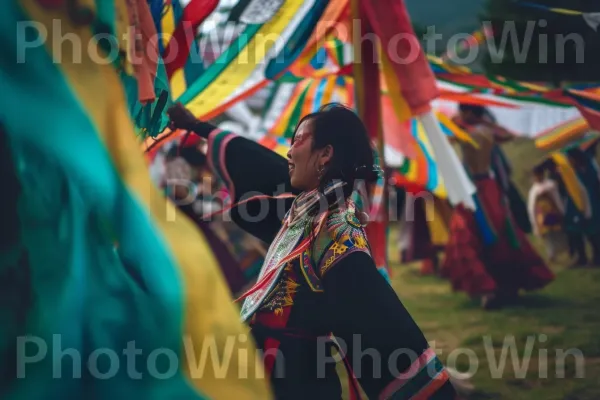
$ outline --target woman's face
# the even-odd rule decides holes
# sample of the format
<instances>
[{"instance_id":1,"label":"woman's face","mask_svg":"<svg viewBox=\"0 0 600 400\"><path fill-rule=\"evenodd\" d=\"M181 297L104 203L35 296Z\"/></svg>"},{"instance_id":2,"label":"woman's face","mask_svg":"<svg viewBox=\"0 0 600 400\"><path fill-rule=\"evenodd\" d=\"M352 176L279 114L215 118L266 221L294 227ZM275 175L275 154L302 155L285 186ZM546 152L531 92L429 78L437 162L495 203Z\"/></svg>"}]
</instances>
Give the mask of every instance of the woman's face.
<instances>
[{"instance_id":1,"label":"woman's face","mask_svg":"<svg viewBox=\"0 0 600 400\"><path fill-rule=\"evenodd\" d=\"M332 151L331 146L327 146L323 149L313 149L313 140L312 121L306 119L298 128L294 137L292 145L288 153L288 159L290 179L293 187L300 190L307 191L317 188L320 182L319 169L322 165L324 168L331 158Z\"/></svg>"}]
</instances>

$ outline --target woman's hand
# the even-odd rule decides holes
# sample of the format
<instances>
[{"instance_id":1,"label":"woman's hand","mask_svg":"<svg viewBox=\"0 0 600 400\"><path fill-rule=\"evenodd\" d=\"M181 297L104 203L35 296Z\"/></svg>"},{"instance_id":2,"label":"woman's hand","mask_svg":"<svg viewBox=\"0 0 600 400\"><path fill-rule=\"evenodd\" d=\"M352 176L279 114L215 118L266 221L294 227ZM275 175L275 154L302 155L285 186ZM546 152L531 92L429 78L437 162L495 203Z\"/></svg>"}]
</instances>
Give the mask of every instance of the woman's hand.
<instances>
[{"instance_id":1,"label":"woman's hand","mask_svg":"<svg viewBox=\"0 0 600 400\"><path fill-rule=\"evenodd\" d=\"M193 114L180 103L176 103L175 105L170 108L167 112L169 116L170 120L170 125L171 129L193 130L194 126L199 122Z\"/></svg>"}]
</instances>

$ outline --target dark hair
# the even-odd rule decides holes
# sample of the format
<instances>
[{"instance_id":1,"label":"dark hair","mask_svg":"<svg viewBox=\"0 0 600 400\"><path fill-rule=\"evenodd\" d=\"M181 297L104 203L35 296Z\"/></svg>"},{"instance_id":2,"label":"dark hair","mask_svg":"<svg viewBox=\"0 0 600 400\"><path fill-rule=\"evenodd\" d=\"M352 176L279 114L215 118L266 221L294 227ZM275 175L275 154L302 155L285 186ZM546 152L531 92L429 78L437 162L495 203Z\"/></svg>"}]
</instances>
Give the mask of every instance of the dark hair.
<instances>
[{"instance_id":1,"label":"dark hair","mask_svg":"<svg viewBox=\"0 0 600 400\"><path fill-rule=\"evenodd\" d=\"M361 180L368 184L374 183L378 178L378 173L374 169L374 160L373 149L365 125L354 111L340 104L333 103L322 106L317 112L306 115L299 122L292 138L292 144L299 126L305 121L311 121L313 136L313 149L321 149L328 145L333 147L333 157L326 167L326 171L321 182L321 189L329 182L333 180L342 180L347 184L343 191L346 197L350 195L357 180Z\"/></svg>"},{"instance_id":2,"label":"dark hair","mask_svg":"<svg viewBox=\"0 0 600 400\"><path fill-rule=\"evenodd\" d=\"M488 110L485 107L477 105L463 103L459 103L459 110L462 112L470 112L474 114L475 116L480 118L490 114Z\"/></svg>"},{"instance_id":3,"label":"dark hair","mask_svg":"<svg viewBox=\"0 0 600 400\"><path fill-rule=\"evenodd\" d=\"M586 160L586 155L584 151L577 147L574 147L567 150L567 156L572 159L578 161L582 162Z\"/></svg>"},{"instance_id":4,"label":"dark hair","mask_svg":"<svg viewBox=\"0 0 600 400\"><path fill-rule=\"evenodd\" d=\"M547 170L551 175L555 175L558 171L558 167L556 163L552 158L549 158L542 162L541 166Z\"/></svg>"},{"instance_id":5,"label":"dark hair","mask_svg":"<svg viewBox=\"0 0 600 400\"><path fill-rule=\"evenodd\" d=\"M533 168L533 174L536 176L544 176L546 169L544 165L538 165Z\"/></svg>"}]
</instances>

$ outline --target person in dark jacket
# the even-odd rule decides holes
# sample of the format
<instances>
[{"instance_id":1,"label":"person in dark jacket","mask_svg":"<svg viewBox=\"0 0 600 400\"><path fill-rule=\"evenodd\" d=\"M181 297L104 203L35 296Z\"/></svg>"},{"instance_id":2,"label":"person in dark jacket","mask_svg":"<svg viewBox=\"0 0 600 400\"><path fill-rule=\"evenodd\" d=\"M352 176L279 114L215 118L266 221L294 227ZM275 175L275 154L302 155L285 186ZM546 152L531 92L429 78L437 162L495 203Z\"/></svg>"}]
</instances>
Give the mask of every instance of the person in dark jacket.
<instances>
[{"instance_id":1,"label":"person in dark jacket","mask_svg":"<svg viewBox=\"0 0 600 400\"><path fill-rule=\"evenodd\" d=\"M333 104L303 118L295 130L287 160L256 143L198 120L180 104L169 111L174 128L189 130L208 139L209 164L228 186L235 206L231 211L232 218L241 227L270 245L256 285L242 296L241 318L250 325L258 346L265 354L265 367L271 379L276 397L280 399L341 399L342 391L332 352L333 346L337 346L345 357L353 379L349 388L356 395L358 382L369 398L414 398L453 399L456 395L446 370L392 288L379 272L370 254L370 246L364 231L365 218L354 202L355 185L361 181L373 183L377 178L372 149L364 124L352 110ZM367 349L378 356L364 356Z\"/></svg>"}]
</instances>

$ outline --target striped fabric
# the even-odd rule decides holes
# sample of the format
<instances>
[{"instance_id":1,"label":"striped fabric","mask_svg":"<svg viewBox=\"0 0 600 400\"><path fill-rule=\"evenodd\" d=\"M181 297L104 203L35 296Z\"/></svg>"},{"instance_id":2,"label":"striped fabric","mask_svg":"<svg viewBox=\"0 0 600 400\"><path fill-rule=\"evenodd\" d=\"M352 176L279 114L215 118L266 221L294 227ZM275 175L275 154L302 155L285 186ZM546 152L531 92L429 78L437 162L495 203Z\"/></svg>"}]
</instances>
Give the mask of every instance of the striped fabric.
<instances>
[{"instance_id":1,"label":"striped fabric","mask_svg":"<svg viewBox=\"0 0 600 400\"><path fill-rule=\"evenodd\" d=\"M353 92L354 87L352 79L345 77L328 76L330 77L318 79L306 79L297 84L292 93L279 117L272 126L267 126L263 127L271 134L284 137L291 138L294 130L301 118L307 114L315 112L322 106L329 103L337 101L342 102L348 106L352 106Z\"/></svg>"},{"instance_id":2,"label":"striped fabric","mask_svg":"<svg viewBox=\"0 0 600 400\"><path fill-rule=\"evenodd\" d=\"M406 399L417 400L426 400L449 380L449 375L447 371L432 349L427 349L418 359L414 361L407 371L405 371L380 394L380 400L402 400Z\"/></svg>"},{"instance_id":3,"label":"striped fabric","mask_svg":"<svg viewBox=\"0 0 600 400\"><path fill-rule=\"evenodd\" d=\"M216 8L218 1L191 0L184 8L179 0L163 4L163 10L160 18L155 21L161 35L161 55L165 61L165 68L170 82L173 98L177 98L204 73L203 55L200 50L196 35L199 26Z\"/></svg>"},{"instance_id":4,"label":"striped fabric","mask_svg":"<svg viewBox=\"0 0 600 400\"><path fill-rule=\"evenodd\" d=\"M455 65L441 58L431 55L426 55L431 67L435 74L437 80L453 84L466 89L470 94L484 93L493 94L499 97L499 101L503 98L510 99L516 99L534 103L558 106L569 106L569 100L563 94L561 89L555 89L546 85L512 80L499 75L485 74L479 74L467 67L460 65Z\"/></svg>"},{"instance_id":5,"label":"striped fabric","mask_svg":"<svg viewBox=\"0 0 600 400\"><path fill-rule=\"evenodd\" d=\"M208 139L208 145L211 150L207 152L209 156L208 161L210 166L217 176L220 181L225 183L231 198L235 198L235 188L224 164L225 160L225 150L228 144L235 136L228 132L217 129L211 133ZM212 158L217 155L217 159Z\"/></svg>"},{"instance_id":6,"label":"striped fabric","mask_svg":"<svg viewBox=\"0 0 600 400\"><path fill-rule=\"evenodd\" d=\"M589 123L583 118L575 118L543 132L538 135L535 140L535 146L542 150L555 150L561 148L569 143L582 138L590 129Z\"/></svg>"},{"instance_id":7,"label":"striped fabric","mask_svg":"<svg viewBox=\"0 0 600 400\"><path fill-rule=\"evenodd\" d=\"M318 79L306 79L297 84L288 98L287 103L273 124L263 126L267 133L257 141L265 146L285 156L289 147L289 140L282 140L286 138L290 138L301 117L309 113L315 112L322 106L333 100L344 98L352 102L344 103L351 107L356 107L353 101L354 81L351 77L340 76ZM409 123L410 129L399 123L397 118L391 107L391 98L386 92L381 98L383 109L383 128L385 132L386 147L391 146L405 156L404 165L401 169L411 182L420 182L424 187L445 199L445 189L438 173L435 157L421 123L414 119ZM475 144L467 133L455 124L447 117L440 113L436 113L443 131L447 136L456 137L461 140ZM272 98L278 96L278 90L273 90ZM276 106L275 102L270 99L266 104ZM402 135L405 130L409 135Z\"/></svg>"},{"instance_id":8,"label":"striped fabric","mask_svg":"<svg viewBox=\"0 0 600 400\"><path fill-rule=\"evenodd\" d=\"M196 32L200 24L214 11L218 4L218 0L192 0L183 8L178 0L166 3L161 20L162 31L163 35L162 38L165 43L164 50L162 54L165 64L167 73L170 78L179 70L185 67L190 55L190 49L196 42ZM201 59L193 60L196 63L201 63Z\"/></svg>"},{"instance_id":9,"label":"striped fabric","mask_svg":"<svg viewBox=\"0 0 600 400\"><path fill-rule=\"evenodd\" d=\"M139 357L140 379L132 378L122 365L111 379L93 379L88 370L83 372L84 379L73 378L73 367L68 361L61 366L64 379L54 379L54 357L47 357L32 368L26 378L15 382L5 399L65 398L82 397L84 392L105 398L227 398L244 399L271 398L251 341L237 340L250 333L240 322L223 278L203 237L189 220L180 215L170 221L166 212L171 207L151 181L145 160L140 152L126 104L122 83L112 66L95 63L88 52L82 52L80 61L65 51L73 47L64 46L61 63L53 62L52 44L58 33L52 26L53 20L61 21L61 34L75 34L85 43L93 44L90 27L73 24L67 15L67 5L49 10L33 0L3 2L0 8L0 32L11 54L17 54L17 21L36 21L48 30L47 45L28 49L26 63L4 62L0 65L0 96L5 128L13 151L36 149L37 158L23 157L22 166L43 158L62 173L67 184L61 190L70 199L62 203L60 233L42 242L25 233L21 239L25 248L33 249L30 265L35 277L47 269L54 278L34 279L32 283L40 301L29 311L27 332L51 343L54 334L60 335L62 348L74 348L86 361L98 349L112 350L120 356L132 340L142 353ZM248 354L247 360L231 356L229 367L222 370L208 365L202 373L197 367L204 347L212 342L217 349L233 348L233 354ZM30 205L20 211L23 218L35 219L40 211ZM59 259L47 257L58 243L67 247ZM101 1L97 4L114 11L115 2ZM167 351L175 358L171 365L161 353ZM156 371L145 368L153 359L157 364ZM22 117L23 106L36 118ZM112 262L97 255L108 254L113 250ZM172 365L172 372L166 380L156 376L158 370L165 378ZM48 170L35 171L43 179ZM40 193L52 193L39 186ZM249 378L238 376L244 370ZM101 273L112 273L110 279Z\"/></svg>"},{"instance_id":10,"label":"striped fabric","mask_svg":"<svg viewBox=\"0 0 600 400\"><path fill-rule=\"evenodd\" d=\"M272 18L261 24L248 24L243 31L218 58L181 96L179 100L184 104L197 116L204 117L227 101L233 96L247 90L265 80L265 62L279 54L280 46L286 43L292 35L304 17L308 15L314 1L291 0L284 3L275 13ZM278 38L277 43L272 39Z\"/></svg>"},{"instance_id":11,"label":"striped fabric","mask_svg":"<svg viewBox=\"0 0 600 400\"><path fill-rule=\"evenodd\" d=\"M425 188L440 197L445 198L446 194L442 178L438 171L438 169L434 159L434 154L426 134L422 125L416 118L411 121L411 132L419 144L420 149L425 159L426 165L425 170L420 173L427 173L427 179L425 184Z\"/></svg>"},{"instance_id":12,"label":"striped fabric","mask_svg":"<svg viewBox=\"0 0 600 400\"><path fill-rule=\"evenodd\" d=\"M582 90L578 90L572 89L566 90L566 94L574 101L577 107L591 128L596 130L600 130L600 88L592 88L594 89Z\"/></svg>"},{"instance_id":13,"label":"striped fabric","mask_svg":"<svg viewBox=\"0 0 600 400\"><path fill-rule=\"evenodd\" d=\"M324 45L327 49L327 43L332 40L327 37L333 30L337 30L346 16L345 12L349 4L349 0L330 0L319 22L308 40L304 49L295 61L290 67L288 73L293 76L300 77L315 77L320 73L318 72L323 66L323 64L319 65L315 63L321 57L319 53ZM342 68L341 60L337 59L337 67Z\"/></svg>"}]
</instances>

